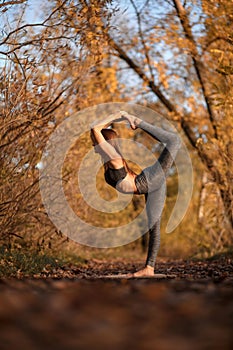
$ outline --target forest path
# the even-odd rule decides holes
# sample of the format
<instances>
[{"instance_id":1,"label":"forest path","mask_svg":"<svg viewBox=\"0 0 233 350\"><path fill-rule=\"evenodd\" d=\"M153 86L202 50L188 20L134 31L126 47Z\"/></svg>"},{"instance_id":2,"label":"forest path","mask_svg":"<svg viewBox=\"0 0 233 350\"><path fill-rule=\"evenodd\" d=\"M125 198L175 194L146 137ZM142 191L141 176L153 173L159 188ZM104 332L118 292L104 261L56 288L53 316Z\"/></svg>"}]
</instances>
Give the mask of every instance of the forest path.
<instances>
[{"instance_id":1,"label":"forest path","mask_svg":"<svg viewBox=\"0 0 233 350\"><path fill-rule=\"evenodd\" d=\"M74 266L67 266L61 271L54 271L54 276L38 276L34 278L12 279L0 279L0 350L9 350L13 349L24 350L54 350L80 350L84 349L103 350L107 349L116 350L126 349L143 350L168 350L176 348L180 350L217 349L233 349L233 267L231 259L223 259L203 262L193 261L159 262L156 267L159 273L168 273L176 274L177 278L167 279L127 279L121 278L113 279L99 278L105 274L127 273L139 267L135 265L127 265L122 261L102 262L94 260L89 263L88 267L81 269Z\"/></svg>"}]
</instances>

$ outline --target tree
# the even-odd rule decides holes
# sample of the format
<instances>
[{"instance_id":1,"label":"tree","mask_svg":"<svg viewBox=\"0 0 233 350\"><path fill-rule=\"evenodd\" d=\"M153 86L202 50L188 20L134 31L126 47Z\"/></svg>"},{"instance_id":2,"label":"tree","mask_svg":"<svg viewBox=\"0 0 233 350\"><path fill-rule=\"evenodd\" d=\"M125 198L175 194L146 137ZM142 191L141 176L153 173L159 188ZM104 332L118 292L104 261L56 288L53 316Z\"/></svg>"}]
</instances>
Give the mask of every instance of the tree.
<instances>
[{"instance_id":1,"label":"tree","mask_svg":"<svg viewBox=\"0 0 233 350\"><path fill-rule=\"evenodd\" d=\"M24 17L28 6L26 1L6 1L1 6L2 29L3 35L0 42L0 53L2 60L0 82L1 86L0 103L0 110L2 121L0 129L1 167L0 204L1 226L1 235L5 237L23 237L27 234L31 236L33 242L42 243L46 237L52 238L56 231L43 209L39 192L39 174L38 170L40 158L47 140L54 128L68 115L85 106L87 101L86 94L87 87L82 82L97 75L93 68L100 60L104 44L100 45L101 35L98 42L90 44L91 37L88 33L88 28L85 29L89 14L85 9L85 2L79 1L63 0L65 1L53 1L43 4L43 18L36 23L28 23L27 17ZM99 8L104 10L104 1Z\"/></svg>"}]
</instances>

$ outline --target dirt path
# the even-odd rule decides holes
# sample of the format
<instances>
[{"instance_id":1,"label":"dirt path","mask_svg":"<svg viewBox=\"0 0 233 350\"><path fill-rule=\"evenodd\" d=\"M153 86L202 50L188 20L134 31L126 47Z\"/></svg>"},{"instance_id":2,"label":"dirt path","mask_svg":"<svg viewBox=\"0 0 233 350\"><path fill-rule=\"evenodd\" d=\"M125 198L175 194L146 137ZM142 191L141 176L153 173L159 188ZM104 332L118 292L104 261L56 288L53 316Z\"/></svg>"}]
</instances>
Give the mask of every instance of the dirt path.
<instances>
[{"instance_id":1,"label":"dirt path","mask_svg":"<svg viewBox=\"0 0 233 350\"><path fill-rule=\"evenodd\" d=\"M158 263L157 268L158 273L170 272L178 276L174 279L161 280L151 279L118 279L110 280L97 278L101 275L112 273L124 273L135 270L139 266L131 264L127 267L123 261L105 262L91 261L86 269L79 269L74 266L68 266L53 272L53 276L45 271L43 275L28 279L9 279L0 281L0 350L7 350L15 349L22 350L46 349L67 350L71 349L78 350L87 349L100 350L111 349L168 350L176 348L180 350L217 349L233 349L233 265L231 259L223 259L210 262L186 262L182 261Z\"/></svg>"}]
</instances>

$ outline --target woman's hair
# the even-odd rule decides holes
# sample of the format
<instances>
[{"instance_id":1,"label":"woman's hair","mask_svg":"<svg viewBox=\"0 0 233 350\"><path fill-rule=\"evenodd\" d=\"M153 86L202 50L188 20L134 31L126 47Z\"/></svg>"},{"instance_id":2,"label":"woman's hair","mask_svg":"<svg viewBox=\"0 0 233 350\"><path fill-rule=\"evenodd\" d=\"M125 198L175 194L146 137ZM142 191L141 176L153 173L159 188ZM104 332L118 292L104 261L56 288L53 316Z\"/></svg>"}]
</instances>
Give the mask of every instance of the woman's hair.
<instances>
[{"instance_id":1,"label":"woman's hair","mask_svg":"<svg viewBox=\"0 0 233 350\"><path fill-rule=\"evenodd\" d=\"M122 154L121 153L119 144L118 140L118 136L117 132L113 129L109 129L105 128L106 129L102 129L101 132L105 139L107 141L116 149L117 153L119 153L122 158L123 158Z\"/></svg>"},{"instance_id":2,"label":"woman's hair","mask_svg":"<svg viewBox=\"0 0 233 350\"><path fill-rule=\"evenodd\" d=\"M118 140L118 136L117 132L113 129L109 129L105 128L101 130L101 132L107 142L108 142L114 147L117 152L121 157L123 161L124 165L129 173L134 174L134 173L129 167L121 152L120 147ZM107 167L106 163L105 165L105 169Z\"/></svg>"}]
</instances>

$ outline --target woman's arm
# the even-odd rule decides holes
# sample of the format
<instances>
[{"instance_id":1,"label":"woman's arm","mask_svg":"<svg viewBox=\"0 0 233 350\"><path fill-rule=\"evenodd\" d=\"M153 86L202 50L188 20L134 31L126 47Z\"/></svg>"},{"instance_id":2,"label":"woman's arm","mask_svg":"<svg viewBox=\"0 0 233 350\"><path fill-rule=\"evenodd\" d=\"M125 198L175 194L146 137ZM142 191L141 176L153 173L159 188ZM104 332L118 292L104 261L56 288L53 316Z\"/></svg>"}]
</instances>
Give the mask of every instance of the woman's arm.
<instances>
[{"instance_id":1,"label":"woman's arm","mask_svg":"<svg viewBox=\"0 0 233 350\"><path fill-rule=\"evenodd\" d=\"M112 124L114 122L121 122L127 120L129 123L132 129L136 129L142 120L139 118L124 111L120 111L116 113L110 115L102 121L97 123L96 122L91 125L91 129L100 129L106 128Z\"/></svg>"},{"instance_id":2,"label":"woman's arm","mask_svg":"<svg viewBox=\"0 0 233 350\"><path fill-rule=\"evenodd\" d=\"M96 142L94 143L99 144L105 141L105 140L101 132L102 129L106 128L112 124L114 122L118 122L123 121L126 119L123 117L121 117L121 113L119 112L112 114L100 122L96 123L96 122L91 125L91 133Z\"/></svg>"},{"instance_id":3,"label":"woman's arm","mask_svg":"<svg viewBox=\"0 0 233 350\"><path fill-rule=\"evenodd\" d=\"M125 118L121 118L121 117L120 113L116 113L110 115L98 124L92 124L91 129L91 135L95 142L95 146L97 146L100 152L104 154L106 161L110 162L112 166L117 168L122 166L123 164L121 156L110 143L107 142L101 132L102 128L106 128L114 122L119 122L125 120Z\"/></svg>"},{"instance_id":4,"label":"woman's arm","mask_svg":"<svg viewBox=\"0 0 233 350\"><path fill-rule=\"evenodd\" d=\"M119 112L111 114L103 120L99 122L95 122L90 126L92 130L93 129L101 129L106 128L112 124L114 122L120 122L125 120L125 119L121 114L121 112Z\"/></svg>"},{"instance_id":5,"label":"woman's arm","mask_svg":"<svg viewBox=\"0 0 233 350\"><path fill-rule=\"evenodd\" d=\"M121 111L121 115L126 119L128 120L130 124L132 129L140 128L155 139L156 140L165 144L168 148L172 144L174 149L174 144L175 142L178 148L180 147L180 143L181 141L178 134L173 131L169 131L155 125L153 125L133 115L128 114L127 112Z\"/></svg>"}]
</instances>

